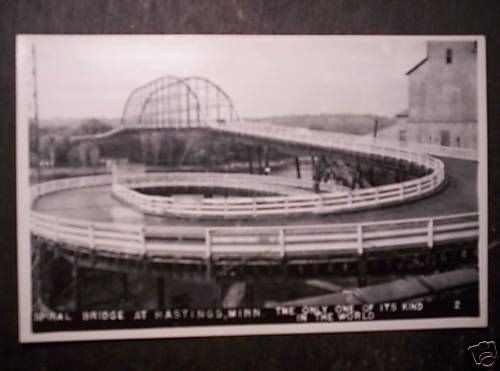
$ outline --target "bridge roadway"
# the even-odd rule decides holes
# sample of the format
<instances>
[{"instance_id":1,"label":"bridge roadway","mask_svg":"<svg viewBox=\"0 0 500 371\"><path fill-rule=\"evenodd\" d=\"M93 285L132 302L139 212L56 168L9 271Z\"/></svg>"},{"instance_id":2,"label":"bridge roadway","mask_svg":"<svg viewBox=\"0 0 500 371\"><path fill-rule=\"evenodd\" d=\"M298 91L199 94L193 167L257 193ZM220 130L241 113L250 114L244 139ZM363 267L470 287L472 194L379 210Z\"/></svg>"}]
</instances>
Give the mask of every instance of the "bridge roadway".
<instances>
[{"instance_id":1,"label":"bridge roadway","mask_svg":"<svg viewBox=\"0 0 500 371\"><path fill-rule=\"evenodd\" d=\"M229 221L223 219L204 221L149 216L125 207L111 198L110 178L99 177L67 179L34 186L32 190L32 231L38 236L95 251L141 256L145 254L159 258L204 261L209 273L212 262L228 259L254 259L279 261L329 255L334 253L364 255L365 249L389 249L433 247L436 243L477 240L478 227L477 214L477 162L454 159L441 160L400 147L368 142L356 136L277 127L273 125L249 124L237 122L237 126L227 123L210 124L207 128L232 135L305 148L314 153L337 152L400 164L411 163L430 170L429 174L411 181L390 185L392 196L391 202L380 203L378 186L367 190L373 193L370 210L334 215L309 215L294 217L285 214L280 218L261 218ZM162 130L175 128L159 125L126 127L121 130ZM103 134L80 139L94 139L111 135ZM406 197L408 188L419 197ZM394 198L400 206L389 206Z\"/></svg>"},{"instance_id":2,"label":"bridge roadway","mask_svg":"<svg viewBox=\"0 0 500 371\"><path fill-rule=\"evenodd\" d=\"M396 203L404 203L434 193L443 185L445 178L445 170L443 162L422 152L409 151L408 149L396 146L392 143L369 143L365 138L353 135L317 131L301 128L290 128L264 123L241 122L237 120L233 122L207 122L203 128L217 133L273 143L273 145L282 145L300 148L314 154L336 153L340 156L347 154L354 157L357 163L362 157L394 164L397 168L401 167L409 169L416 166L420 173L424 168L427 174L414 180L394 183L387 186L362 189L331 197L309 197L299 200L289 207L289 198L269 201L263 208L257 207L255 202L242 212L240 205L226 211L226 204L221 212L217 212L210 206L190 211L177 210L174 214L189 214L193 216L207 214L218 215L222 213L224 217L235 216L277 215L300 214L306 211L315 213L328 214L334 211L342 211L384 206ZM154 124L130 124L103 134L77 136L72 140L94 140L106 138L124 131L165 130L188 129L190 127L180 127L163 123ZM135 199L134 205L142 210L155 210L155 214L159 213L157 206L145 198L135 198L124 190L112 188L116 197ZM60 190L59 185L53 185Z\"/></svg>"},{"instance_id":3,"label":"bridge roadway","mask_svg":"<svg viewBox=\"0 0 500 371\"><path fill-rule=\"evenodd\" d=\"M477 163L473 161L448 158L441 158L445 165L447 180L447 185L442 191L430 197L404 204L369 210L331 215L303 215L299 217L247 219L243 221L226 220L222 218L213 220L193 219L184 219L166 216L161 217L144 214L128 207L111 197L111 186L101 186L61 191L43 196L36 200L33 206L34 210L57 216L99 222L127 223L151 225L192 226L234 226L304 225L334 223L357 223L397 219L405 219L441 216L462 213L477 212Z\"/></svg>"}]
</instances>

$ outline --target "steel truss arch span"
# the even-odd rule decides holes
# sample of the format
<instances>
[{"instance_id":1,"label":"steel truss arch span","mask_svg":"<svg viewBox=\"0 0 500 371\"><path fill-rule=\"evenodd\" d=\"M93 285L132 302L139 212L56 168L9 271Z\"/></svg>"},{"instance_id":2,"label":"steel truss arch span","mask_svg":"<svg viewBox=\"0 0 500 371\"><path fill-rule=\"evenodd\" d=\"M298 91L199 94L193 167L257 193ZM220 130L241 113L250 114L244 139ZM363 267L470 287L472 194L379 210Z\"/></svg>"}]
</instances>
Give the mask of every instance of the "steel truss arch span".
<instances>
[{"instance_id":1,"label":"steel truss arch span","mask_svg":"<svg viewBox=\"0 0 500 371\"><path fill-rule=\"evenodd\" d=\"M135 89L127 99L122 116L122 123L123 127L137 126L141 127L166 128L174 127L179 128L207 127L213 125L218 125L239 120L239 116L229 95L218 85L205 78L196 76L185 78L180 78L173 76L165 76Z\"/></svg>"}]
</instances>

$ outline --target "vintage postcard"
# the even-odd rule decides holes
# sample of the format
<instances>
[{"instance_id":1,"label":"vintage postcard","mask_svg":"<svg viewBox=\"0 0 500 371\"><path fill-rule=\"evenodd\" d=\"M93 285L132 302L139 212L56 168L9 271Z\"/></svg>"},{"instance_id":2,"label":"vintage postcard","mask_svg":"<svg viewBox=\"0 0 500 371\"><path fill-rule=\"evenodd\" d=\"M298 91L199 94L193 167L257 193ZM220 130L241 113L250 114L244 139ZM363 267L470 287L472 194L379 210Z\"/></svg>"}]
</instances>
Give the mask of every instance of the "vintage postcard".
<instances>
[{"instance_id":1,"label":"vintage postcard","mask_svg":"<svg viewBox=\"0 0 500 371\"><path fill-rule=\"evenodd\" d=\"M218 336L480 327L487 326L487 142L485 37L478 36L129 35L18 35L16 41L18 269L20 342L37 342L140 338Z\"/></svg>"}]
</instances>

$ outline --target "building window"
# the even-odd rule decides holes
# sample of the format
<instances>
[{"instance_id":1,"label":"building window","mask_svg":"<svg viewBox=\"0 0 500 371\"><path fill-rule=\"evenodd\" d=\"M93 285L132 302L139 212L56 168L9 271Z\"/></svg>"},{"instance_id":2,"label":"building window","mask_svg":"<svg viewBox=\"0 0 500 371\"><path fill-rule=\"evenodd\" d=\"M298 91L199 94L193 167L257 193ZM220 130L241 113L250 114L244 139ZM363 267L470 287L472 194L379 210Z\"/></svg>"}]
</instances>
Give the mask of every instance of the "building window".
<instances>
[{"instance_id":1,"label":"building window","mask_svg":"<svg viewBox=\"0 0 500 371\"><path fill-rule=\"evenodd\" d=\"M400 130L399 133L399 140L402 142L406 142L407 138L407 134L406 130Z\"/></svg>"},{"instance_id":2,"label":"building window","mask_svg":"<svg viewBox=\"0 0 500 371\"><path fill-rule=\"evenodd\" d=\"M452 62L453 57L452 53L452 49L446 49L446 64L451 64Z\"/></svg>"},{"instance_id":3,"label":"building window","mask_svg":"<svg viewBox=\"0 0 500 371\"><path fill-rule=\"evenodd\" d=\"M442 130L440 133L440 142L441 146L450 146L450 135L449 131L445 130Z\"/></svg>"}]
</instances>

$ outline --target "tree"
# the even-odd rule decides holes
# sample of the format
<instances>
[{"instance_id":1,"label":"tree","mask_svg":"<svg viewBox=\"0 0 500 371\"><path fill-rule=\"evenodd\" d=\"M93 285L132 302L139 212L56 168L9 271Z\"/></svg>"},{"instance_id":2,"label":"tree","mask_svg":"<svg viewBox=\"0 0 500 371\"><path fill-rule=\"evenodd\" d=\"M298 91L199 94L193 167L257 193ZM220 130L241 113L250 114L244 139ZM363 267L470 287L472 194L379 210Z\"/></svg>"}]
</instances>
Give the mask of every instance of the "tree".
<instances>
[{"instance_id":1,"label":"tree","mask_svg":"<svg viewBox=\"0 0 500 371\"><path fill-rule=\"evenodd\" d=\"M94 118L85 121L79 126L75 129L74 134L77 135L96 134L106 132L112 130L113 128L112 126Z\"/></svg>"},{"instance_id":2,"label":"tree","mask_svg":"<svg viewBox=\"0 0 500 371\"><path fill-rule=\"evenodd\" d=\"M80 164L84 166L89 165L95 166L99 163L100 151L99 145L95 143L90 144L88 143L81 143L78 147L78 151L79 159ZM107 132L113 129L112 126L94 118L85 121L79 126L78 126L73 133L75 135L83 135L96 134L100 133Z\"/></svg>"}]
</instances>

